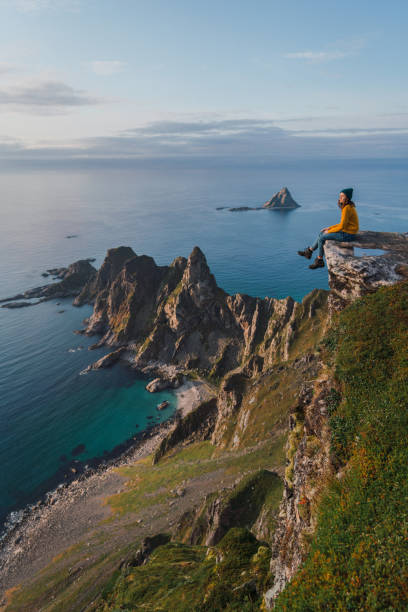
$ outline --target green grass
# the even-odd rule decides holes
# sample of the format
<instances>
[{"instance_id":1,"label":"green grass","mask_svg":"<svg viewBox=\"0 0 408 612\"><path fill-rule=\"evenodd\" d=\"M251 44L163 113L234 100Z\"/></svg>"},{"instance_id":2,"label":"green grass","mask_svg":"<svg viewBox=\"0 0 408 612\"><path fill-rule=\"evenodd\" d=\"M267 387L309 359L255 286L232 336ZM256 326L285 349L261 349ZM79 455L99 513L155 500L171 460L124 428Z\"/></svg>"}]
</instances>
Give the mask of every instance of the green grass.
<instances>
[{"instance_id":1,"label":"green grass","mask_svg":"<svg viewBox=\"0 0 408 612\"><path fill-rule=\"evenodd\" d=\"M299 365L291 361L287 363L278 364L272 371L253 386L249 384L245 390L241 406L238 412L230 416L222 440L222 445L227 448L233 445L235 434L238 434L239 442L236 448L244 448L255 444L260 441L268 439L272 432L287 428L288 414L298 398L300 388L305 380L315 379L319 364L313 361L308 364ZM240 418L246 419L246 425L244 431L239 427Z\"/></svg>"},{"instance_id":2,"label":"green grass","mask_svg":"<svg viewBox=\"0 0 408 612\"><path fill-rule=\"evenodd\" d=\"M105 591L104 598L99 607L100 612L151 610L158 612L171 610L175 612L214 612L218 610L248 612L258 610L261 602L261 594L264 588L269 585L269 570L270 550L245 529L233 528L224 537L216 547L208 549L202 546L189 546L175 541L157 548L152 554L147 564L123 570L110 590ZM244 582L252 583L255 588L240 588Z\"/></svg>"},{"instance_id":3,"label":"green grass","mask_svg":"<svg viewBox=\"0 0 408 612\"><path fill-rule=\"evenodd\" d=\"M315 289L305 296L298 308L298 312L294 322L295 329L293 338L290 343L289 348L289 358L293 359L309 351L314 351L316 346L320 341L325 332L327 317L327 302L328 292L324 290L319 290ZM311 309L315 314L311 317L308 316Z\"/></svg>"},{"instance_id":4,"label":"green grass","mask_svg":"<svg viewBox=\"0 0 408 612\"><path fill-rule=\"evenodd\" d=\"M108 502L113 510L121 514L139 511L149 507L153 507L168 500L172 497L170 490L175 488L184 480L189 480L222 469L225 475L235 474L239 475L246 471L253 471L263 468L272 469L284 464L284 448L285 436L282 434L273 440L253 449L249 449L244 453L240 451L225 451L219 455L209 441L197 442L183 449L177 449L171 454L161 459L159 463L152 465L152 456L140 460L130 467L117 468L119 472L127 479L128 489L122 493L110 497Z\"/></svg>"},{"instance_id":5,"label":"green grass","mask_svg":"<svg viewBox=\"0 0 408 612\"><path fill-rule=\"evenodd\" d=\"M215 448L207 441L193 444L184 449L176 449L173 454L164 458L156 465L152 465L152 456L140 460L133 466L119 469L129 481L129 490L123 493L113 496L109 501L113 509L120 515L156 508L158 503L168 501L174 497L170 491L183 481L216 470L222 470L223 478L228 475L237 476L253 473L263 468L272 469L284 462L284 435L258 448L249 449L247 454L226 451L222 456L214 456ZM107 552L108 526L104 520L96 533L88 538L89 544L82 542L54 559L32 582L13 592L10 603L7 607L8 612L41 610L52 612L81 609L105 590L109 581L116 582L112 577L121 559L126 557L130 549L134 550L139 543L131 540L128 546ZM272 508L274 500L270 499L277 491L271 491L265 499L265 504L269 501ZM108 522L115 525L115 515ZM80 568L78 574L74 568Z\"/></svg>"},{"instance_id":6,"label":"green grass","mask_svg":"<svg viewBox=\"0 0 408 612\"><path fill-rule=\"evenodd\" d=\"M404 282L378 291L357 301L342 312L324 344L335 367L335 372L340 391L333 391L329 407L333 451L338 464L346 466L343 478L333 480L321 502L316 533L306 563L276 601L276 611L379 610L383 611L408 610L408 300L408 283Z\"/></svg>"}]
</instances>

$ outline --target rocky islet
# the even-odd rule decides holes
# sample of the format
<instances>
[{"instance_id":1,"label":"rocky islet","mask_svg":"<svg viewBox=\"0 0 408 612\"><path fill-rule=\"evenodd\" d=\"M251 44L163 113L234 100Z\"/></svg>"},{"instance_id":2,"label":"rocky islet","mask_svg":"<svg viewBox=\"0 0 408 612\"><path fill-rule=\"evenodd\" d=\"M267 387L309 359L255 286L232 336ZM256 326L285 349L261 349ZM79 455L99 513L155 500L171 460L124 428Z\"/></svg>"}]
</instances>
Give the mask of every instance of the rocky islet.
<instances>
[{"instance_id":1,"label":"rocky islet","mask_svg":"<svg viewBox=\"0 0 408 612\"><path fill-rule=\"evenodd\" d=\"M295 209L301 206L294 200L287 187L283 187L282 189L277 192L266 202L260 207L241 206L228 208L229 207L217 207L216 210L222 210L226 209L232 212L243 212L253 210L291 210Z\"/></svg>"}]
</instances>

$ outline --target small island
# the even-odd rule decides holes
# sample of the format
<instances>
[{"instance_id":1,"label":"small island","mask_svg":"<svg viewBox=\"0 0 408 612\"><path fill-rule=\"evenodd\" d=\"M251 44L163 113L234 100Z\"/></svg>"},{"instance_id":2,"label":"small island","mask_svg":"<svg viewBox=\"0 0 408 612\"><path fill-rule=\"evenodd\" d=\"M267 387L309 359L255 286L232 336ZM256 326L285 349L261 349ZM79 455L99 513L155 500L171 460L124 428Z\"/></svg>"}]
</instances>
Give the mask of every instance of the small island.
<instances>
[{"instance_id":1,"label":"small island","mask_svg":"<svg viewBox=\"0 0 408 612\"><path fill-rule=\"evenodd\" d=\"M260 207L252 207L246 206L227 208L229 207L217 207L217 210L222 210L226 208L233 213L238 211L242 212L252 210L292 210L300 207L300 205L294 200L287 187L283 187L282 189L274 194L271 199L266 202Z\"/></svg>"},{"instance_id":2,"label":"small island","mask_svg":"<svg viewBox=\"0 0 408 612\"><path fill-rule=\"evenodd\" d=\"M295 209L301 206L294 200L289 191L287 187L283 187L280 191L274 194L272 198L265 203L262 208L271 209L277 209L282 210Z\"/></svg>"}]
</instances>

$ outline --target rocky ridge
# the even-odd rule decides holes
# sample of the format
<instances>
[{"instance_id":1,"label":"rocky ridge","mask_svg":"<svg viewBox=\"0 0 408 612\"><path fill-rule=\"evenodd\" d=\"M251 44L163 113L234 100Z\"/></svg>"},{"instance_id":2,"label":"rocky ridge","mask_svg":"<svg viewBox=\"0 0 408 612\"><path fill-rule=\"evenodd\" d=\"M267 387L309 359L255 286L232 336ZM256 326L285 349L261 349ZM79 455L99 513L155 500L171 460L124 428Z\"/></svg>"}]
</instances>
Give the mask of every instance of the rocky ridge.
<instances>
[{"instance_id":1,"label":"rocky ridge","mask_svg":"<svg viewBox=\"0 0 408 612\"><path fill-rule=\"evenodd\" d=\"M218 286L201 250L196 245L188 258L178 257L168 266L157 266L151 257L136 255L128 246L109 250L103 264L96 277L89 281L73 302L78 306L86 302L94 304L94 310L81 333L88 335L100 334L101 338L94 346L109 345L115 348L110 355L93 364L94 368L104 367L119 359L126 360L138 371L152 375L171 365L173 369L173 378L177 373L196 371L217 381L238 368L245 367L246 375L260 372L279 359L287 359L292 345L296 340L303 319L313 320L317 312L323 308L327 297L325 291L312 291L300 305L292 299L258 298L243 294L229 295Z\"/></svg>"}]
</instances>

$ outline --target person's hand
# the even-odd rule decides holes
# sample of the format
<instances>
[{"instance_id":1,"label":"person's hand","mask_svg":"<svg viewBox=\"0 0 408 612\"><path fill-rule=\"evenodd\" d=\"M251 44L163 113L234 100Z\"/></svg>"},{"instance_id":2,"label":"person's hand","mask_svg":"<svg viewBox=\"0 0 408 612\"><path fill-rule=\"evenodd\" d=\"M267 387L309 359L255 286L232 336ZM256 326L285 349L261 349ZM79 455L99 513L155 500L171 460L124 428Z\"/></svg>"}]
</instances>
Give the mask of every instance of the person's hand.
<instances>
[{"instance_id":1,"label":"person's hand","mask_svg":"<svg viewBox=\"0 0 408 612\"><path fill-rule=\"evenodd\" d=\"M327 233L329 228L327 226L326 228L322 228L322 230L321 231L325 233Z\"/></svg>"}]
</instances>

